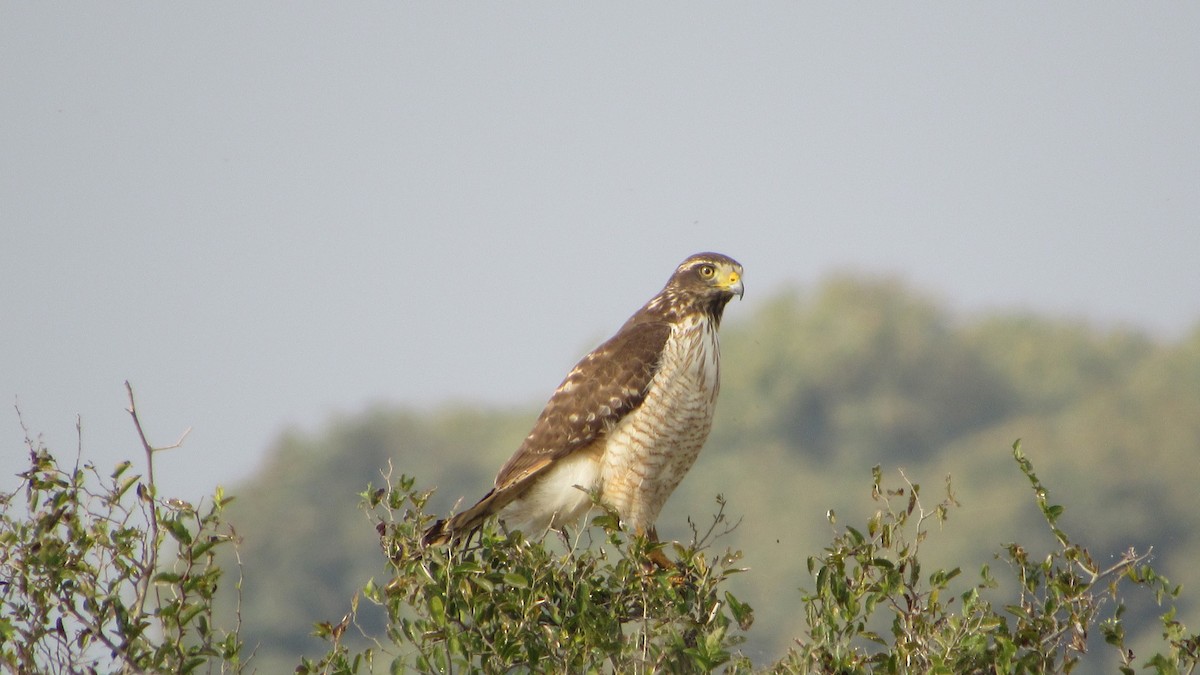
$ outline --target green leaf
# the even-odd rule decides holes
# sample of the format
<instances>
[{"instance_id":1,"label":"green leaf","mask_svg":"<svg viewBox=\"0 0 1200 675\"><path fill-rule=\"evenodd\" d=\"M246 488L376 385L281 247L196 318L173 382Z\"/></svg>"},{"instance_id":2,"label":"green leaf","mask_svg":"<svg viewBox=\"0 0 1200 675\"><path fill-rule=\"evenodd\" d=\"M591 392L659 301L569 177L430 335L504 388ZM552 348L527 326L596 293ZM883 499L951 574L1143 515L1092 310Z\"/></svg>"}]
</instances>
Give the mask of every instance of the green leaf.
<instances>
[{"instance_id":1,"label":"green leaf","mask_svg":"<svg viewBox=\"0 0 1200 675\"><path fill-rule=\"evenodd\" d=\"M166 519L161 523L167 529L174 539L184 546L189 546L192 542L192 535L186 526L180 520L174 519Z\"/></svg>"},{"instance_id":2,"label":"green leaf","mask_svg":"<svg viewBox=\"0 0 1200 675\"><path fill-rule=\"evenodd\" d=\"M164 571L158 573L153 576L152 581L157 584L167 585L179 583L183 577L180 574L169 571Z\"/></svg>"},{"instance_id":3,"label":"green leaf","mask_svg":"<svg viewBox=\"0 0 1200 675\"><path fill-rule=\"evenodd\" d=\"M119 463L114 469L110 476L114 480L118 479L133 463L130 461L126 460Z\"/></svg>"}]
</instances>

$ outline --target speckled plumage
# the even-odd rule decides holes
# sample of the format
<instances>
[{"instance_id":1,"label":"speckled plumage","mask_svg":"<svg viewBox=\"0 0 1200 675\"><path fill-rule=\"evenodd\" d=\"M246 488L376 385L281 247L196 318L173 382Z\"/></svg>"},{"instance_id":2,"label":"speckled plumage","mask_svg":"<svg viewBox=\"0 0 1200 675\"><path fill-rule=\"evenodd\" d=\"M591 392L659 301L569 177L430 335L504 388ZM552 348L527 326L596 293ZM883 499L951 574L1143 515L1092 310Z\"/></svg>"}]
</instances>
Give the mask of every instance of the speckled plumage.
<instances>
[{"instance_id":1,"label":"speckled plumage","mask_svg":"<svg viewBox=\"0 0 1200 675\"><path fill-rule=\"evenodd\" d=\"M662 351L661 361L643 404L620 421L609 433L601 463L601 501L616 510L626 528L633 531L650 531L663 505L691 467L708 436L719 390L719 349L716 324L703 315L690 315L674 325Z\"/></svg>"},{"instance_id":2,"label":"speckled plumage","mask_svg":"<svg viewBox=\"0 0 1200 675\"><path fill-rule=\"evenodd\" d=\"M486 518L496 513L506 524L533 536L573 523L592 506L590 491L617 512L626 530L651 533L660 510L694 462L709 433L719 387L719 347L716 333L726 304L735 295L742 295L742 265L722 254L702 253L690 257L679 265L663 290L631 317L614 336L583 358L555 391L524 442L500 470L492 490L472 507L431 527L424 537L427 544L443 543L476 530Z\"/></svg>"}]
</instances>

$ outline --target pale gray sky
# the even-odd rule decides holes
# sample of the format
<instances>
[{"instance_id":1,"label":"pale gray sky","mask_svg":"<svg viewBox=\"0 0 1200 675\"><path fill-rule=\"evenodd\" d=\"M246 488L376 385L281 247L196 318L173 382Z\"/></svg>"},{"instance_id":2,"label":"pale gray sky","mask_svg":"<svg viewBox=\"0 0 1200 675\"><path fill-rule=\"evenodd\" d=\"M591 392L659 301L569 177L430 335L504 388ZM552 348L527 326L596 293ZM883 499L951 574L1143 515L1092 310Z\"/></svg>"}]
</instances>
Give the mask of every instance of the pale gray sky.
<instances>
[{"instance_id":1,"label":"pale gray sky","mask_svg":"<svg viewBox=\"0 0 1200 675\"><path fill-rule=\"evenodd\" d=\"M578 356L658 290L677 261L698 250L724 251L745 264L748 302L727 312L733 322L773 289L843 270L896 274L967 312L1013 307L1138 326L1171 339L1200 320L1200 3L885 3L2 3L0 7L0 384L0 489L12 489L25 456L12 403L18 397L27 425L64 456L74 451L74 415L83 415L85 451L103 467L138 453L121 382L132 379L152 439L164 444L194 426L185 448L161 459L163 488L193 499L252 470L273 438L289 424L308 429L377 401L429 407L448 400L533 404L545 399Z\"/></svg>"}]
</instances>

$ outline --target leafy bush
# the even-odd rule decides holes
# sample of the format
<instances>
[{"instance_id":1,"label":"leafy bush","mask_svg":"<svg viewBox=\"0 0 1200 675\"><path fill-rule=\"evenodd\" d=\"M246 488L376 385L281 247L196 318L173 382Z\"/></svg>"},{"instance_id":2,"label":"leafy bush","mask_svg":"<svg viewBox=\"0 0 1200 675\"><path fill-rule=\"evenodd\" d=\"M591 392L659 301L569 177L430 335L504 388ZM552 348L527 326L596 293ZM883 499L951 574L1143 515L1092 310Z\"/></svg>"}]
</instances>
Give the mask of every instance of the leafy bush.
<instances>
[{"instance_id":1,"label":"leafy bush","mask_svg":"<svg viewBox=\"0 0 1200 675\"><path fill-rule=\"evenodd\" d=\"M1160 602L1179 593L1147 563L1151 554L1129 551L1113 565L1102 569L1084 547L1072 541L1057 523L1064 507L1050 503L1047 491L1017 442L1013 447L1014 459L1033 489L1037 504L1058 546L1039 561L1021 544L1009 542L998 556L1014 576L1017 597L998 600L1000 584L985 565L975 586L955 595L949 583L961 575L959 567L924 574L918 552L929 533L924 524L931 518L941 523L956 504L948 478L946 494L932 510L922 506L919 485L907 482L897 490L884 487L879 467L874 468L872 498L881 506L867 522L866 533L848 526L821 555L809 558L808 568L815 578L815 590L804 596L808 632L775 668L775 672L1070 673L1088 649L1088 632L1098 624L1107 643L1116 648L1120 672L1134 673L1134 653L1124 644L1122 581L1146 588ZM1168 652L1156 654L1144 664L1161 673L1192 672L1200 658L1197 636L1189 637L1170 611L1162 617Z\"/></svg>"},{"instance_id":2,"label":"leafy bush","mask_svg":"<svg viewBox=\"0 0 1200 675\"><path fill-rule=\"evenodd\" d=\"M20 475L24 484L16 492L0 495L0 662L11 672L193 672L199 669L240 672L238 629L226 630L215 625L212 600L223 572L213 563L216 550L233 542L232 532L222 525L221 511L230 500L219 489L206 507L156 496L153 478L153 454L158 451L142 439L148 463L147 477L130 473L131 462L124 462L106 477L89 462L66 469L41 445L25 434L32 467ZM131 412L140 435L141 430L130 390Z\"/></svg>"},{"instance_id":3,"label":"leafy bush","mask_svg":"<svg viewBox=\"0 0 1200 675\"><path fill-rule=\"evenodd\" d=\"M384 553L385 582L367 581L342 619L315 624L329 650L317 660L302 658L297 673L354 673L385 665L389 672L752 672L756 666L738 650L755 617L751 608L725 589L728 578L744 571L739 552L715 547L721 536L732 530L722 499L710 525L685 544L662 544L624 536L613 513L604 512L576 536L535 541L488 526L474 537L451 547L424 548L420 536L434 518L424 510L432 491L417 489L414 478L404 477L361 496ZM885 484L882 469L873 468L871 498L877 507L862 527L841 526L828 548L807 559L810 590L778 602L795 604L805 626L786 656L759 669L774 673L1070 673L1099 635L1120 672L1191 673L1200 661L1200 636L1189 634L1170 608L1161 616L1162 640L1156 653L1138 658L1125 642L1125 601L1132 588L1168 604L1180 592L1150 566L1150 553L1131 550L1113 564L1101 566L1057 524L1064 508L1055 504L1016 443L1012 457L1028 482L1054 544L1045 555L1011 542L996 555L1002 576L983 566L978 581L961 588L961 568L925 570L920 557L932 523L944 523L957 504L949 483L935 505L926 506L918 483ZM0 496L0 662L12 672L242 672L240 625L223 628L214 613L213 598L223 573L214 560L219 549L236 549L232 530L222 523L222 509L231 501L219 489L205 508L155 495L154 448L145 440L130 391L130 410L147 458L147 476L131 475L128 461L106 476L88 463L65 470L44 446L26 438L32 464L19 491ZM388 617L385 635L366 635L355 620L361 600L382 607ZM676 558L671 566L651 562L665 552Z\"/></svg>"},{"instance_id":4,"label":"leafy bush","mask_svg":"<svg viewBox=\"0 0 1200 675\"><path fill-rule=\"evenodd\" d=\"M430 492L414 490L415 479L403 476L389 488L365 493L365 503L376 515L383 549L388 558L390 581L382 585L368 583L361 593L367 600L385 607L389 618L388 640L402 648L390 656L389 671L508 673L515 668L549 672L579 672L603 669L615 672L706 672L723 665L749 668L748 662L733 651L753 619L751 608L720 587L729 576L742 571L737 552L713 552L709 546L727 523L722 510L715 516L711 527L688 545L671 545L680 562L668 569L652 565L650 555L665 545L622 536L611 512L594 519L605 540L582 548L590 534L555 542L530 542L518 532L507 534L486 526L469 544L425 549L421 543L422 532L434 519L423 511ZM332 642L332 650L319 662L305 660L298 672L354 672L373 663L382 648L353 653L340 640L354 617L349 615L336 625L320 624L317 631Z\"/></svg>"},{"instance_id":5,"label":"leafy bush","mask_svg":"<svg viewBox=\"0 0 1200 675\"><path fill-rule=\"evenodd\" d=\"M742 571L739 551L713 552L713 539L729 529L722 506L708 531L687 545L670 545L678 563L666 569L650 564L649 555L664 546L622 536L612 513L595 519L605 536L600 545L580 546L584 537L548 545L486 527L465 547L422 549L421 532L433 519L423 510L431 492L416 490L414 478L402 477L388 488L364 493L364 505L376 520L387 562L387 583L368 582L360 596L387 609L389 625L386 641L356 652L343 639L354 622L354 609L339 622L318 624L317 633L330 642L329 652L318 661L304 659L298 673L356 673L385 658L390 672L509 672L514 669L555 672L751 672L754 666L737 648L754 617L751 608L720 587L729 576ZM1124 641L1122 588L1129 585L1147 590L1161 603L1179 593L1148 564L1149 554L1130 551L1114 565L1102 568L1056 524L1064 508L1053 503L1017 443L1013 455L1058 546L1040 559L1015 542L996 555L1012 574L1016 597L1003 597L1004 588L986 565L975 584L957 592L952 586L962 569L924 570L919 555L929 521L942 523L957 504L947 478L946 493L931 509L923 505L920 486L904 478L901 487L886 487L880 467L873 469L872 497L879 507L862 528L844 527L822 554L807 559L813 587L798 599L807 627L788 654L765 670L775 673L1070 673L1088 648L1088 632L1098 626L1121 672L1132 673L1139 664ZM1140 664L1158 673L1193 672L1200 659L1200 636L1189 636L1170 610L1162 616L1165 649Z\"/></svg>"}]
</instances>

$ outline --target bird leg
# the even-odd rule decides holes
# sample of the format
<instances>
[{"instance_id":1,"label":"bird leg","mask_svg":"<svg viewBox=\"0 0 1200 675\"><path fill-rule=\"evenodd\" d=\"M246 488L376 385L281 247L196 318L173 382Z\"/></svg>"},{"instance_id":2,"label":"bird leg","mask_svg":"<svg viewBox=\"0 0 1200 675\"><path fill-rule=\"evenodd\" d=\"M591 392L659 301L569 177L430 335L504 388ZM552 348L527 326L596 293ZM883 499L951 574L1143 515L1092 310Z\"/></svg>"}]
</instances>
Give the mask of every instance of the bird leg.
<instances>
[{"instance_id":1,"label":"bird leg","mask_svg":"<svg viewBox=\"0 0 1200 675\"><path fill-rule=\"evenodd\" d=\"M672 570L676 568L676 564L669 560L660 546L653 546L647 555L648 560L653 566L663 570ZM652 544L656 544L660 543L655 527L644 530L639 527L635 535L645 537L648 543Z\"/></svg>"}]
</instances>

